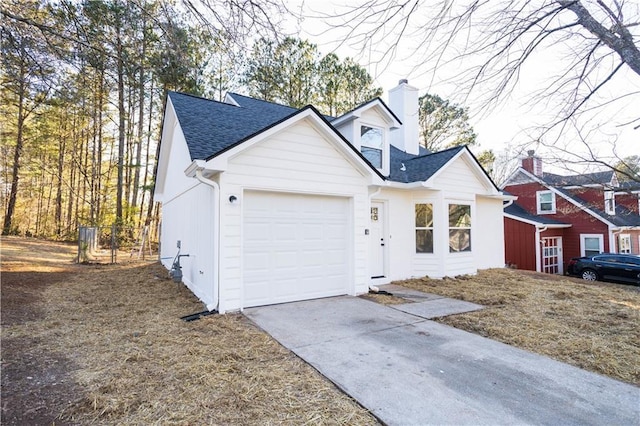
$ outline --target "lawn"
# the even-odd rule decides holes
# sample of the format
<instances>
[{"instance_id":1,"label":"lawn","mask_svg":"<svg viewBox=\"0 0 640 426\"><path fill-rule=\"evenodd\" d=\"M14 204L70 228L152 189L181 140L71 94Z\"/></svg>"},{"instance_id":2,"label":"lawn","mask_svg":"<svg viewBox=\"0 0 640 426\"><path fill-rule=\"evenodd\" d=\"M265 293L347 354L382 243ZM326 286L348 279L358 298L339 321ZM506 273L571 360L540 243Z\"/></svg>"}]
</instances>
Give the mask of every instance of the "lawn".
<instances>
[{"instance_id":1,"label":"lawn","mask_svg":"<svg viewBox=\"0 0 640 426\"><path fill-rule=\"evenodd\" d=\"M179 317L203 310L201 303L182 285L167 279L167 271L159 265L135 263L112 266L73 265L74 247L10 238L2 238L2 424L113 424L378 424L376 419L312 368L256 327L241 314L210 316L194 322L183 322Z\"/></svg>"},{"instance_id":2,"label":"lawn","mask_svg":"<svg viewBox=\"0 0 640 426\"><path fill-rule=\"evenodd\" d=\"M640 386L640 287L600 282L590 283L575 278L563 277L509 269L482 270L477 276L463 276L455 278L435 279L424 278L401 281L393 283L414 289L480 304L488 307L483 310L437 319L440 322L534 352L598 373Z\"/></svg>"},{"instance_id":3,"label":"lawn","mask_svg":"<svg viewBox=\"0 0 640 426\"><path fill-rule=\"evenodd\" d=\"M2 238L2 424L122 424L377 424L376 419L322 376L239 314L217 315L186 323L179 318L204 308L186 288L167 279L167 271L156 263L134 263L111 266L73 265L74 246L13 238ZM640 295L639 288L614 284L594 283L509 270L492 270L469 276L441 280L415 279L396 283L411 288L486 305L486 310L441 318L442 322L631 383L640 384Z\"/></svg>"}]
</instances>

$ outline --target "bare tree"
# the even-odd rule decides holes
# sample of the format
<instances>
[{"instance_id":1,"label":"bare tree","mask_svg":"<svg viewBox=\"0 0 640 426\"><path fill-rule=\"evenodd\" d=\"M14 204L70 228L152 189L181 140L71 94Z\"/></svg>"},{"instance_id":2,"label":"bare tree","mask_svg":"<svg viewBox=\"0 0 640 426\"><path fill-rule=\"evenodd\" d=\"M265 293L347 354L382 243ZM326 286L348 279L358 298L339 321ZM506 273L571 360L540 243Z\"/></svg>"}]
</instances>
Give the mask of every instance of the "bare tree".
<instances>
[{"instance_id":1,"label":"bare tree","mask_svg":"<svg viewBox=\"0 0 640 426\"><path fill-rule=\"evenodd\" d=\"M547 68L548 78L522 100L541 118L537 132L529 132L530 140L547 140L546 145L553 148L557 140L577 126L586 134L590 125L597 128L601 122L613 123L619 131L640 128L640 51L637 40L640 35L640 4L636 1L614 0L558 0L552 1L506 0L441 0L437 2L421 0L364 0L357 5L345 7L342 12L320 15L330 22L330 31L340 32L341 42L368 55L369 62L384 69L396 61L409 62L414 65L414 75L428 75L437 83L441 78L455 83L455 91L465 95L456 101L469 105L475 102L474 110L488 110L513 96L515 90L519 90L523 78L531 78L531 67ZM561 60L552 62L556 69L548 69L550 64L541 64L547 54ZM404 58L401 48L409 45L415 48ZM615 136L607 135L610 144L615 142ZM602 135L592 134L595 139L602 139ZM610 114L603 118L606 109ZM581 136L572 134L579 141ZM600 122L593 124L594 117Z\"/></svg>"}]
</instances>

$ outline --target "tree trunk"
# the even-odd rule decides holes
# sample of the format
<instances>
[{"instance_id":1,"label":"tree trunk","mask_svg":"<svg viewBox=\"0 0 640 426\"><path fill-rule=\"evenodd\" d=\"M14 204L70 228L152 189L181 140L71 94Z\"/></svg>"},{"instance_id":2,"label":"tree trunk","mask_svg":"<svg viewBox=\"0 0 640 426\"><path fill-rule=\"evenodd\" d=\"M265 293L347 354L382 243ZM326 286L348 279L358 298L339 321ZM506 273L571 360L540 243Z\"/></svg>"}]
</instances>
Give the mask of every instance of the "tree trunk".
<instances>
[{"instance_id":1,"label":"tree trunk","mask_svg":"<svg viewBox=\"0 0 640 426\"><path fill-rule=\"evenodd\" d=\"M21 81L19 93L17 132L16 145L14 153L12 171L12 179L9 199L3 225L2 235L9 235L14 231L12 228L12 221L17 198L19 179L20 161L22 153L24 141L23 132L24 128L25 116L24 106L25 88L24 81ZM22 75L24 75L24 66L22 70Z\"/></svg>"},{"instance_id":2,"label":"tree trunk","mask_svg":"<svg viewBox=\"0 0 640 426\"><path fill-rule=\"evenodd\" d=\"M62 233L62 187L64 168L64 159L66 147L66 120L61 116L60 118L62 130L60 137L60 141L58 157L57 172L57 188L56 193L55 214L56 232L56 236L60 237Z\"/></svg>"},{"instance_id":3,"label":"tree trunk","mask_svg":"<svg viewBox=\"0 0 640 426\"><path fill-rule=\"evenodd\" d=\"M125 121L124 92L124 75L123 50L120 31L122 30L118 27L116 35L116 42L118 86L118 102L119 124L117 171L117 184L116 207L116 223L122 224L123 214L123 183L125 136L125 130L126 132Z\"/></svg>"},{"instance_id":4,"label":"tree trunk","mask_svg":"<svg viewBox=\"0 0 640 426\"><path fill-rule=\"evenodd\" d=\"M151 222L153 216L154 198L157 171L158 169L158 163L160 152L160 141L162 136L160 133L159 137L159 141L156 148L156 152L155 159L153 177L153 183L150 194L150 198L148 206L147 216L144 224L148 226ZM161 114L165 114L164 113L166 107L167 91L168 90L165 84L162 91L163 100ZM160 132L162 132L162 128L160 128Z\"/></svg>"},{"instance_id":5,"label":"tree trunk","mask_svg":"<svg viewBox=\"0 0 640 426\"><path fill-rule=\"evenodd\" d=\"M145 88L144 79L145 73L144 62L146 54L146 29L144 24L143 26L142 54L140 62L139 83L138 91L139 90L138 130L137 131L138 141L136 149L136 157L134 169L134 175L132 201L132 208L135 209L138 204L138 197L140 180L143 137L143 131Z\"/></svg>"}]
</instances>

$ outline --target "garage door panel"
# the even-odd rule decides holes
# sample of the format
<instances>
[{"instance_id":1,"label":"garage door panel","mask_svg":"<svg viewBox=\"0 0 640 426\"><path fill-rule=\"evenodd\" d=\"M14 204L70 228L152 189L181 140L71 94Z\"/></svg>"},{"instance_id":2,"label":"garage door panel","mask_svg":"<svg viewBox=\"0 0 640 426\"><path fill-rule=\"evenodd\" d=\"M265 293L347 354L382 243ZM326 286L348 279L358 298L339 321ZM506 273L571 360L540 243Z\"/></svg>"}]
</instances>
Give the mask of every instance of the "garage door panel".
<instances>
[{"instance_id":1,"label":"garage door panel","mask_svg":"<svg viewBox=\"0 0 640 426\"><path fill-rule=\"evenodd\" d=\"M244 194L243 257L244 307L339 295L348 293L350 272L348 251L349 243L349 200L345 198L278 193L248 192Z\"/></svg>"}]
</instances>

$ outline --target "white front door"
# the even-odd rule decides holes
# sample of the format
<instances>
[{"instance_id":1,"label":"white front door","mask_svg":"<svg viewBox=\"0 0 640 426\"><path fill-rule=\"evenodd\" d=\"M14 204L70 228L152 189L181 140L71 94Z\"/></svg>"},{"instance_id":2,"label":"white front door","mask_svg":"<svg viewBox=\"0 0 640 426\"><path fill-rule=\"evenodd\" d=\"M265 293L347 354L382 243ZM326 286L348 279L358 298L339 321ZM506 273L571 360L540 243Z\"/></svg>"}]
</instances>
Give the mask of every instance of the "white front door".
<instances>
[{"instance_id":1,"label":"white front door","mask_svg":"<svg viewBox=\"0 0 640 426\"><path fill-rule=\"evenodd\" d=\"M562 237L546 237L542 239L542 272L553 274L563 274L563 266L562 243Z\"/></svg>"},{"instance_id":2,"label":"white front door","mask_svg":"<svg viewBox=\"0 0 640 426\"><path fill-rule=\"evenodd\" d=\"M372 278L380 278L385 276L384 268L385 260L385 243L386 245L384 229L384 204L380 202L371 202L371 209L370 248L370 273Z\"/></svg>"}]
</instances>

